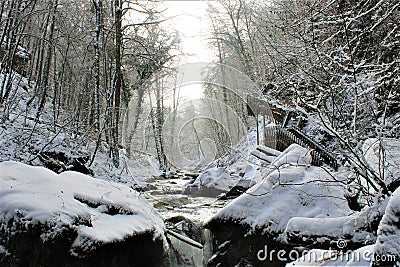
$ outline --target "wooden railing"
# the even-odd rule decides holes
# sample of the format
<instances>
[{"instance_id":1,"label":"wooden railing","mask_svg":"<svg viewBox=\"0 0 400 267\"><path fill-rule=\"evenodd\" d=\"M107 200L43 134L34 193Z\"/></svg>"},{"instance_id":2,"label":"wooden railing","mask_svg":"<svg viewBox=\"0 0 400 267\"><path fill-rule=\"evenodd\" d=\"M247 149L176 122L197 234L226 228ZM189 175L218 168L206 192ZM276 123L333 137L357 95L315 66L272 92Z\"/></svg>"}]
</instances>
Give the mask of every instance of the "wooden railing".
<instances>
[{"instance_id":1,"label":"wooden railing","mask_svg":"<svg viewBox=\"0 0 400 267\"><path fill-rule=\"evenodd\" d=\"M324 163L330 166L336 170L338 169L338 164L336 159L335 156L330 153L316 142L299 129L294 127L290 127L292 128L288 128L288 131L292 133L299 139L306 144L307 147L312 150L311 152L312 156L314 154L313 158L314 162L317 166L321 166Z\"/></svg>"},{"instance_id":2,"label":"wooden railing","mask_svg":"<svg viewBox=\"0 0 400 267\"><path fill-rule=\"evenodd\" d=\"M318 166L325 164L337 170L338 164L335 157L327 151L321 146L313 140L300 130L296 128L292 127L284 128L280 126L269 126L264 129L264 145L267 146L272 147L280 151L282 151L292 144L295 143L308 149L311 151L312 160L312 164Z\"/></svg>"},{"instance_id":3,"label":"wooden railing","mask_svg":"<svg viewBox=\"0 0 400 267\"><path fill-rule=\"evenodd\" d=\"M286 109L281 106L269 106L264 99L249 95L247 99L248 115L258 118L259 115L267 116L272 114L274 121L280 125L261 127L264 128L264 145L282 151L292 144L295 143L308 149L311 150L312 162L313 165L320 166L324 164L328 165L337 170L338 166L335 156L330 153L324 148L299 129L304 122L301 117L298 119L297 126L289 126L294 124L288 122L296 115L294 110ZM259 133L257 130L257 145L259 144ZM258 121L256 118L257 124L257 128L258 130Z\"/></svg>"}]
</instances>

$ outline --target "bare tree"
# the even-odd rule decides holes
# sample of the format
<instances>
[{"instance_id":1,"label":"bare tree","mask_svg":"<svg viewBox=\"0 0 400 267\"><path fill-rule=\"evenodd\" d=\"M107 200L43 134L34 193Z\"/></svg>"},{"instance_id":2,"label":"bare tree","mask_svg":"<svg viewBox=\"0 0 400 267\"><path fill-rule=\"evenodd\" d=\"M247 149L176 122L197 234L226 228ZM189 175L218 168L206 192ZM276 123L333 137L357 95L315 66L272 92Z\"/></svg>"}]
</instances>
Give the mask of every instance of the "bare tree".
<instances>
[{"instance_id":1,"label":"bare tree","mask_svg":"<svg viewBox=\"0 0 400 267\"><path fill-rule=\"evenodd\" d=\"M225 54L226 62L244 71L262 88L283 105L294 107L322 126L323 134L328 138L331 149L336 151L339 158L347 162L378 191L387 192L383 177L372 169L364 159L360 143L370 136L387 137L398 136L398 122L393 124L397 108L393 103L399 100L398 88L398 79L394 78L399 72L398 63L399 48L395 40L399 25L399 3L395 1L337 1L325 2L309 0L277 0L257 3L257 6L245 1L223 2L224 14L213 11L209 13L217 24L214 28L216 47ZM237 65L233 58L242 58ZM394 126L395 132L388 125Z\"/></svg>"}]
</instances>

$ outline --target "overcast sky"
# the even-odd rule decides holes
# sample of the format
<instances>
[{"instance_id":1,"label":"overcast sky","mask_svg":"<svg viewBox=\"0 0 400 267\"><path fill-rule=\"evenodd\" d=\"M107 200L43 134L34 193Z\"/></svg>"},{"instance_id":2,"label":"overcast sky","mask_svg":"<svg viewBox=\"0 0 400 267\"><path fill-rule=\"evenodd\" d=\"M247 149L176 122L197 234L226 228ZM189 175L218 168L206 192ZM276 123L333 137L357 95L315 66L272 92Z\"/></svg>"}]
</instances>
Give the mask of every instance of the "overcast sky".
<instances>
[{"instance_id":1,"label":"overcast sky","mask_svg":"<svg viewBox=\"0 0 400 267\"><path fill-rule=\"evenodd\" d=\"M207 1L195 1L164 1L163 4L168 9L164 12L164 16L172 18L163 24L171 29L175 29L180 33L182 40L181 46L184 53L189 55L184 58L182 63L188 63L201 61L206 62L212 61L213 57L212 53L209 47L207 38L210 38L210 21L207 15Z\"/></svg>"}]
</instances>

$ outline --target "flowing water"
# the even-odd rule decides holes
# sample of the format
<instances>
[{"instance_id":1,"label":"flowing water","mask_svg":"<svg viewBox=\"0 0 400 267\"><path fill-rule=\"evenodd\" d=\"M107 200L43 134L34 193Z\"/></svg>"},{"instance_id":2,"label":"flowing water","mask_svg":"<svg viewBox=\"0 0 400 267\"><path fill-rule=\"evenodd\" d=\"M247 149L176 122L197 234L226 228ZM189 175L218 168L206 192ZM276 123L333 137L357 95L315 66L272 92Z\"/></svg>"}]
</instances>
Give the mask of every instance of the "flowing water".
<instances>
[{"instance_id":1,"label":"flowing water","mask_svg":"<svg viewBox=\"0 0 400 267\"><path fill-rule=\"evenodd\" d=\"M211 232L203 227L203 222L208 218L217 212L229 202L228 200L220 200L215 198L194 196L182 194L182 186L191 180L187 177L181 177L179 178L158 178L151 182L151 189L142 194L159 212L166 222L167 228L185 236L203 245L202 249L198 248L171 235L168 235L170 243L170 260L171 266L206 266L209 258L213 255L212 240Z\"/></svg>"}]
</instances>

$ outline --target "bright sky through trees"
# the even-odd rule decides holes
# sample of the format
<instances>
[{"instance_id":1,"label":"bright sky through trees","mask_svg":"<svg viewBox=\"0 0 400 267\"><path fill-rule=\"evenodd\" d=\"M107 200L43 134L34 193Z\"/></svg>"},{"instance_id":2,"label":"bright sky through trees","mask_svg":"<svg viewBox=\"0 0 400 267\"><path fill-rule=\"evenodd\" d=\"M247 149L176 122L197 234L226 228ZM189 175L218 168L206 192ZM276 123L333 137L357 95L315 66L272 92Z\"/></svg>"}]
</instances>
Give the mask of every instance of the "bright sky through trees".
<instances>
[{"instance_id":1,"label":"bright sky through trees","mask_svg":"<svg viewBox=\"0 0 400 267\"><path fill-rule=\"evenodd\" d=\"M186 54L182 59L182 63L188 63L201 61L206 62L211 61L214 57L208 45L208 39L210 36L210 21L207 15L207 8L208 6L207 1L164 1L163 4L168 9L162 14L166 17L171 17L169 21L164 22L166 26L172 30L178 31L182 41L181 46L182 52Z\"/></svg>"},{"instance_id":2,"label":"bright sky through trees","mask_svg":"<svg viewBox=\"0 0 400 267\"><path fill-rule=\"evenodd\" d=\"M166 7L166 11L162 13L164 17L170 19L162 23L172 31L177 31L181 39L180 47L183 54L180 58L179 64L198 62L210 62L215 58L208 44L209 39L211 35L210 24L210 20L207 14L208 5L207 1L164 1L162 5ZM180 88L179 93L179 97L183 99L196 99L202 97L202 87L198 84L190 84Z\"/></svg>"}]
</instances>

